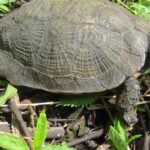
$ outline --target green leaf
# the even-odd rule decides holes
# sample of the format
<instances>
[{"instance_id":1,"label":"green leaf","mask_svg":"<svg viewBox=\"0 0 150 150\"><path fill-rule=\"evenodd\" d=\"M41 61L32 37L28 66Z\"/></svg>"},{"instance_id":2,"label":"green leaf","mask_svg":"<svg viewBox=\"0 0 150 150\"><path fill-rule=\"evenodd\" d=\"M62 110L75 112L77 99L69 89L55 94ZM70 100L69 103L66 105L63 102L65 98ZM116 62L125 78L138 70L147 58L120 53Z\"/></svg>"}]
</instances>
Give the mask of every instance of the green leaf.
<instances>
[{"instance_id":1,"label":"green leaf","mask_svg":"<svg viewBox=\"0 0 150 150\"><path fill-rule=\"evenodd\" d=\"M140 112L144 112L145 114L146 110L144 107L140 107L136 109Z\"/></svg>"},{"instance_id":2,"label":"green leaf","mask_svg":"<svg viewBox=\"0 0 150 150\"><path fill-rule=\"evenodd\" d=\"M58 106L62 106L77 107L86 106L93 103L99 98L102 96L99 94L88 94L86 95L75 95L71 96L71 95L66 96L66 95L62 97L57 105Z\"/></svg>"},{"instance_id":3,"label":"green leaf","mask_svg":"<svg viewBox=\"0 0 150 150\"><path fill-rule=\"evenodd\" d=\"M3 94L0 98L0 106L5 104L7 100L8 100L15 96L17 92L17 89L9 84L8 84L5 92L4 95Z\"/></svg>"},{"instance_id":4,"label":"green leaf","mask_svg":"<svg viewBox=\"0 0 150 150\"><path fill-rule=\"evenodd\" d=\"M8 150L29 150L29 148L27 144L24 139L21 138L7 133L0 133L0 147Z\"/></svg>"},{"instance_id":5,"label":"green leaf","mask_svg":"<svg viewBox=\"0 0 150 150\"><path fill-rule=\"evenodd\" d=\"M133 13L135 13L135 14L143 17L150 20L150 5L144 5L144 3L132 3L131 2L130 7Z\"/></svg>"},{"instance_id":6,"label":"green leaf","mask_svg":"<svg viewBox=\"0 0 150 150\"><path fill-rule=\"evenodd\" d=\"M145 73L148 74L150 73L150 68L146 70Z\"/></svg>"},{"instance_id":7,"label":"green leaf","mask_svg":"<svg viewBox=\"0 0 150 150\"><path fill-rule=\"evenodd\" d=\"M128 137L128 133L126 129L123 124L124 123L116 118L114 122L114 127L112 126L111 125L109 129L109 133L108 135L113 144L114 147L118 150L127 150L128 148L128 144L135 139L141 137L141 135L135 135L129 138Z\"/></svg>"},{"instance_id":8,"label":"green leaf","mask_svg":"<svg viewBox=\"0 0 150 150\"><path fill-rule=\"evenodd\" d=\"M0 79L0 86L5 87L8 85L8 82L5 80Z\"/></svg>"},{"instance_id":9,"label":"green leaf","mask_svg":"<svg viewBox=\"0 0 150 150\"><path fill-rule=\"evenodd\" d=\"M5 13L6 12L10 12L10 9L8 7L4 5L0 5L0 11Z\"/></svg>"},{"instance_id":10,"label":"green leaf","mask_svg":"<svg viewBox=\"0 0 150 150\"><path fill-rule=\"evenodd\" d=\"M62 144L56 145L51 144L43 146L41 150L77 150L74 148L68 147L67 143L65 142L60 143Z\"/></svg>"},{"instance_id":11,"label":"green leaf","mask_svg":"<svg viewBox=\"0 0 150 150\"><path fill-rule=\"evenodd\" d=\"M48 123L47 120L45 112L45 110L43 110L40 114L40 115L38 119L36 128L34 138L33 145L35 150L41 150L42 145L43 145L46 138L47 132Z\"/></svg>"},{"instance_id":12,"label":"green leaf","mask_svg":"<svg viewBox=\"0 0 150 150\"><path fill-rule=\"evenodd\" d=\"M8 3L12 3L16 1L17 0L7 0L10 2Z\"/></svg>"},{"instance_id":13,"label":"green leaf","mask_svg":"<svg viewBox=\"0 0 150 150\"><path fill-rule=\"evenodd\" d=\"M121 134L119 133L111 126L110 125L109 134L109 138L110 138L112 142L114 147L118 150L127 150L128 144L128 143L123 140L125 139L121 137L123 136L119 135Z\"/></svg>"},{"instance_id":14,"label":"green leaf","mask_svg":"<svg viewBox=\"0 0 150 150\"><path fill-rule=\"evenodd\" d=\"M123 125L122 121L121 121L116 118L114 122L114 128L120 135L124 141L125 142L127 142L128 138L128 136L127 131Z\"/></svg>"},{"instance_id":15,"label":"green leaf","mask_svg":"<svg viewBox=\"0 0 150 150\"><path fill-rule=\"evenodd\" d=\"M149 6L150 4L150 0L139 0L139 4L146 5L144 6Z\"/></svg>"},{"instance_id":16,"label":"green leaf","mask_svg":"<svg viewBox=\"0 0 150 150\"><path fill-rule=\"evenodd\" d=\"M11 3L17 1L15 0L0 0L0 11L4 13L6 13L10 12L10 9L5 5L10 5Z\"/></svg>"},{"instance_id":17,"label":"green leaf","mask_svg":"<svg viewBox=\"0 0 150 150\"><path fill-rule=\"evenodd\" d=\"M129 143L136 139L141 137L143 135L139 134L135 134L137 135L133 135L133 136L129 138L127 142Z\"/></svg>"},{"instance_id":18,"label":"green leaf","mask_svg":"<svg viewBox=\"0 0 150 150\"><path fill-rule=\"evenodd\" d=\"M124 7L131 12L135 14L143 17L150 20L150 1L148 0L137 0L136 2L130 1L123 2L123 0L113 0L113 2L117 2L118 3Z\"/></svg>"},{"instance_id":19,"label":"green leaf","mask_svg":"<svg viewBox=\"0 0 150 150\"><path fill-rule=\"evenodd\" d=\"M8 4L16 1L17 0L0 0L0 4Z\"/></svg>"}]
</instances>

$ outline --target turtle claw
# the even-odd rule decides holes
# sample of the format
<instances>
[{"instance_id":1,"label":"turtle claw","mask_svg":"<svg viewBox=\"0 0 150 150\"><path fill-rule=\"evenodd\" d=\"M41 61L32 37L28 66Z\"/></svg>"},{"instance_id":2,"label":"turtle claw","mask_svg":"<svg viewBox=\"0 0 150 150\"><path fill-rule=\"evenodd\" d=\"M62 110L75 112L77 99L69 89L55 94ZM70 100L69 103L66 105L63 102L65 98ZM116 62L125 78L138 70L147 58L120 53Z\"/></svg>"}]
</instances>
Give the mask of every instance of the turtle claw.
<instances>
[{"instance_id":1,"label":"turtle claw","mask_svg":"<svg viewBox=\"0 0 150 150\"><path fill-rule=\"evenodd\" d=\"M135 125L138 121L136 110L134 111L130 112L132 111L126 113L125 111L123 117L123 118L126 122L128 125Z\"/></svg>"}]
</instances>

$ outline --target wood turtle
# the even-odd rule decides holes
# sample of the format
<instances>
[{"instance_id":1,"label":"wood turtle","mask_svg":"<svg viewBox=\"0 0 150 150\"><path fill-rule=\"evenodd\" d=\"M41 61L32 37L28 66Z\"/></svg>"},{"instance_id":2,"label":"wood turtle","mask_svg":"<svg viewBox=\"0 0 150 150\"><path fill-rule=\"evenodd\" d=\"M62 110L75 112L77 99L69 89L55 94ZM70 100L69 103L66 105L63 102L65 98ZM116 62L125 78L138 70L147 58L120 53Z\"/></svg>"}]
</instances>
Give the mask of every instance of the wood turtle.
<instances>
[{"instance_id":1,"label":"wood turtle","mask_svg":"<svg viewBox=\"0 0 150 150\"><path fill-rule=\"evenodd\" d=\"M132 122L136 120L134 115L129 115L129 112L133 109L133 105L138 97L140 92L140 88L137 82L132 78L130 78L134 73L142 68L145 62L146 54L150 45L150 22L147 21L130 13L122 7L107 0L32 0L32 1L24 5L20 8L12 12L0 20L0 75L8 79L12 84L40 89L56 93L87 93L100 92L117 87L126 80L126 87L121 97L120 105L123 105L125 113L124 117L127 122Z\"/></svg>"}]
</instances>

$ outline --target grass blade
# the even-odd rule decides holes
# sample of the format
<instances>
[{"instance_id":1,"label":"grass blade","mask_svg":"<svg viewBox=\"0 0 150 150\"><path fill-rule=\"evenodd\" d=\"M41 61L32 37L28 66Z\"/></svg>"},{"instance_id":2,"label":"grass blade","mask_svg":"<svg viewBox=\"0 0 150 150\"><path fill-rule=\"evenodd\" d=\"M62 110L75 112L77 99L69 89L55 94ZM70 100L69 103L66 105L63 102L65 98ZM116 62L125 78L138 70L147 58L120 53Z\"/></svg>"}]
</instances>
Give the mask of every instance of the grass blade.
<instances>
[{"instance_id":1,"label":"grass blade","mask_svg":"<svg viewBox=\"0 0 150 150\"><path fill-rule=\"evenodd\" d=\"M41 150L42 145L43 145L46 138L47 132L47 128L48 124L45 112L45 110L43 110L40 114L40 115L38 119L35 133L34 138L33 145L35 150Z\"/></svg>"}]
</instances>

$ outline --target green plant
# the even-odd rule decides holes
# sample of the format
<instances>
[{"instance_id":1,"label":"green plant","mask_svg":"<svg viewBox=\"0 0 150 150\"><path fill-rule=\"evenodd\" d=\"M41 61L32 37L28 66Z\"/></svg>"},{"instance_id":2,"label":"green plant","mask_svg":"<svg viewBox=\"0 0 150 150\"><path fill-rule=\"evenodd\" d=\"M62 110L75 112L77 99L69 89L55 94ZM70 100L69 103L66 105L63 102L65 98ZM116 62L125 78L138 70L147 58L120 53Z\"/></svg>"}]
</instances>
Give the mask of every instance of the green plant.
<instances>
[{"instance_id":1,"label":"green plant","mask_svg":"<svg viewBox=\"0 0 150 150\"><path fill-rule=\"evenodd\" d=\"M145 72L146 74L150 74L150 68L148 68Z\"/></svg>"},{"instance_id":2,"label":"green plant","mask_svg":"<svg viewBox=\"0 0 150 150\"><path fill-rule=\"evenodd\" d=\"M0 133L0 147L5 149L8 150L29 150L29 148L27 144L24 139L21 138L11 134L5 133Z\"/></svg>"},{"instance_id":3,"label":"green plant","mask_svg":"<svg viewBox=\"0 0 150 150\"><path fill-rule=\"evenodd\" d=\"M127 9L127 10L132 11L130 8L131 7L127 7L129 6L123 2L121 1L123 0L113 0L113 2L117 2L118 3Z\"/></svg>"},{"instance_id":4,"label":"green plant","mask_svg":"<svg viewBox=\"0 0 150 150\"><path fill-rule=\"evenodd\" d=\"M9 5L17 0L0 0L0 11L4 13L10 12L10 10L8 6L11 6Z\"/></svg>"},{"instance_id":5,"label":"green plant","mask_svg":"<svg viewBox=\"0 0 150 150\"><path fill-rule=\"evenodd\" d=\"M0 78L0 86L2 87L6 87L8 85L8 81L5 80Z\"/></svg>"},{"instance_id":6,"label":"green plant","mask_svg":"<svg viewBox=\"0 0 150 150\"><path fill-rule=\"evenodd\" d=\"M110 139L112 142L112 144L116 150L128 150L128 144L135 139L141 137L141 135L139 134L133 136L129 138L128 135L127 129L124 126L122 122L117 119L115 119L114 124L114 126L110 126L109 131L109 135L108 135Z\"/></svg>"},{"instance_id":7,"label":"green plant","mask_svg":"<svg viewBox=\"0 0 150 150\"><path fill-rule=\"evenodd\" d=\"M17 89L11 85L9 83L6 88L5 93L1 96L0 97L0 106L4 105L6 102L8 100L15 96L17 92Z\"/></svg>"},{"instance_id":8,"label":"green plant","mask_svg":"<svg viewBox=\"0 0 150 150\"><path fill-rule=\"evenodd\" d=\"M48 124L45 112L45 110L43 110L40 114L40 115L37 122L34 138L33 143L34 150L76 150L73 148L68 147L67 143L65 142L60 143L62 144L54 145L52 144L44 145L44 140L45 142L47 132L47 128ZM5 133L0 133L0 147L9 150L29 150L29 146L28 145L23 138L15 136L11 134Z\"/></svg>"},{"instance_id":9,"label":"green plant","mask_svg":"<svg viewBox=\"0 0 150 150\"><path fill-rule=\"evenodd\" d=\"M136 15L141 16L145 18L150 20L150 0L138 0L137 2L129 0L125 3L121 0L113 0L113 2L117 2L118 3L124 7L128 10Z\"/></svg>"},{"instance_id":10,"label":"green plant","mask_svg":"<svg viewBox=\"0 0 150 150\"><path fill-rule=\"evenodd\" d=\"M150 20L150 0L139 0L138 3L129 3L129 6L134 14L138 15Z\"/></svg>"},{"instance_id":11,"label":"green plant","mask_svg":"<svg viewBox=\"0 0 150 150\"><path fill-rule=\"evenodd\" d=\"M47 120L45 112L45 110L43 110L40 114L39 119L38 119L35 132L34 137L33 145L35 150L41 150L42 145L43 145L46 138L47 132L48 123Z\"/></svg>"},{"instance_id":12,"label":"green plant","mask_svg":"<svg viewBox=\"0 0 150 150\"><path fill-rule=\"evenodd\" d=\"M79 95L70 95L66 96L66 95L60 98L60 100L57 105L57 106L61 106L76 107L81 107L88 106L88 105L93 103L99 98L103 96L100 94L98 94L94 93L96 94L92 94L82 95L83 94Z\"/></svg>"}]
</instances>

